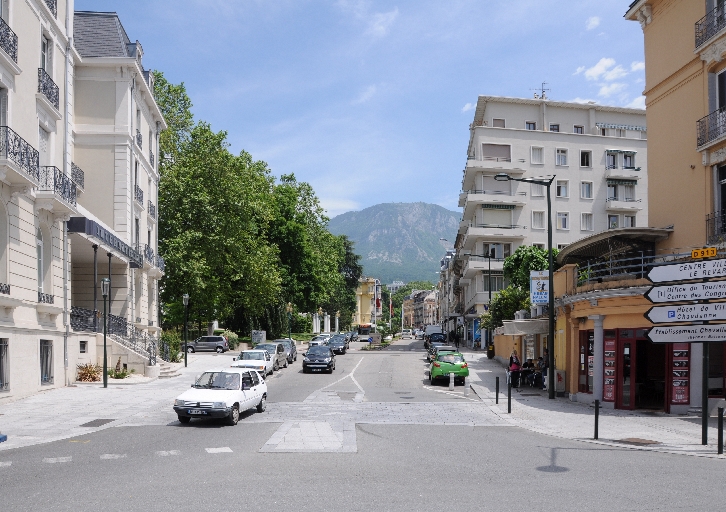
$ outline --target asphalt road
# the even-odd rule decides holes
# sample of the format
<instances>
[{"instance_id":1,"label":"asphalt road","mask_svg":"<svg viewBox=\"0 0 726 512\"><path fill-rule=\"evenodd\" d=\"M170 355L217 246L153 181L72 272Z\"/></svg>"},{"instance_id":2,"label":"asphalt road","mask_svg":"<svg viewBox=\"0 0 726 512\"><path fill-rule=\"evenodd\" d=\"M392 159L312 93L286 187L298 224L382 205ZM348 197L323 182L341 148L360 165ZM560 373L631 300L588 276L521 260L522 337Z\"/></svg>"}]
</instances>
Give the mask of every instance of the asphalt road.
<instances>
[{"instance_id":1,"label":"asphalt road","mask_svg":"<svg viewBox=\"0 0 726 512\"><path fill-rule=\"evenodd\" d=\"M185 427L172 419L165 425L111 428L77 438L0 452L0 510L104 510L112 507L127 511L170 510L433 510L470 508L474 510L688 510L717 503L716 489L722 483L723 461L614 448L542 436L507 425L476 426L439 424L399 423L406 407L459 410L486 407L459 388L451 395L445 387L431 389L424 375L425 362L419 343L387 352L351 352L339 357L335 374L301 374L301 360L269 379L270 405L267 413L247 413L235 428L213 420L195 420ZM318 405L326 415L348 414L373 402L392 414L386 424L387 413L381 413L382 424L355 423L355 453L326 453L311 451L278 453L260 451L280 427L280 422L264 422L265 415L279 414L282 406L303 409ZM209 356L215 367L227 356ZM354 401L363 389L363 403ZM180 381L180 393L189 385ZM483 419L491 412L478 411Z\"/></svg>"}]
</instances>

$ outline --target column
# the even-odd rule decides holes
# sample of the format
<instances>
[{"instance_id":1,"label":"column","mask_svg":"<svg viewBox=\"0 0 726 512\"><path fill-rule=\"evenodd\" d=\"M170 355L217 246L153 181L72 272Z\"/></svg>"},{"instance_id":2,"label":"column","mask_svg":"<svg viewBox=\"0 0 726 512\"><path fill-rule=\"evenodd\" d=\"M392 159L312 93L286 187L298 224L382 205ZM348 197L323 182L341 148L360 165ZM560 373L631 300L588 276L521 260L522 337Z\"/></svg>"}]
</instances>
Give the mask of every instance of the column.
<instances>
[{"instance_id":1,"label":"column","mask_svg":"<svg viewBox=\"0 0 726 512\"><path fill-rule=\"evenodd\" d=\"M318 315L317 313L313 313L312 318L312 324L313 334L317 334L320 332Z\"/></svg>"},{"instance_id":2,"label":"column","mask_svg":"<svg viewBox=\"0 0 726 512\"><path fill-rule=\"evenodd\" d=\"M324 326L325 328L323 332L330 332L330 315L327 313L325 313L324 318Z\"/></svg>"},{"instance_id":3,"label":"column","mask_svg":"<svg viewBox=\"0 0 726 512\"><path fill-rule=\"evenodd\" d=\"M604 315L592 315L587 318L594 320L594 342L593 353L594 357L593 366L593 400L598 400L602 401L603 394L604 364L604 336L603 327Z\"/></svg>"}]
</instances>

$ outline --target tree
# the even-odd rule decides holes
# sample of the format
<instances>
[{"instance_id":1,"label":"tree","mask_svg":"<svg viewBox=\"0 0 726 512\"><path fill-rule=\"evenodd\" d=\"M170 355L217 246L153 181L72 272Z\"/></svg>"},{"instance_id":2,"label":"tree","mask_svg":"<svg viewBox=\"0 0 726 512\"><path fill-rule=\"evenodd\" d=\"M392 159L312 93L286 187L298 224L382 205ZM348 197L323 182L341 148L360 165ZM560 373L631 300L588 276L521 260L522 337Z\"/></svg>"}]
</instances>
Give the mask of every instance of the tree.
<instances>
[{"instance_id":1,"label":"tree","mask_svg":"<svg viewBox=\"0 0 726 512\"><path fill-rule=\"evenodd\" d=\"M162 173L164 169L164 162L173 161L182 150L183 144L189 140L194 124L193 115L191 111L192 103L186 91L184 83L176 85L167 81L163 73L159 71L154 71L154 98L162 113L167 124L168 128L161 132L159 143L159 168Z\"/></svg>"},{"instance_id":2,"label":"tree","mask_svg":"<svg viewBox=\"0 0 726 512\"><path fill-rule=\"evenodd\" d=\"M498 292L492 299L488 312L481 316L481 325L482 329L494 329L503 325L504 320L513 319L515 312L523 309L528 310L530 306L529 291L520 288L516 286L510 285L510 286Z\"/></svg>"},{"instance_id":3,"label":"tree","mask_svg":"<svg viewBox=\"0 0 726 512\"><path fill-rule=\"evenodd\" d=\"M528 246L522 245L510 256L505 259L503 266L504 272L504 276L511 284L524 290L529 290L530 282L530 271L539 271L548 269L548 251L535 246ZM558 249L553 249L553 261L558 253ZM555 271L557 268L556 260L554 261Z\"/></svg>"}]
</instances>

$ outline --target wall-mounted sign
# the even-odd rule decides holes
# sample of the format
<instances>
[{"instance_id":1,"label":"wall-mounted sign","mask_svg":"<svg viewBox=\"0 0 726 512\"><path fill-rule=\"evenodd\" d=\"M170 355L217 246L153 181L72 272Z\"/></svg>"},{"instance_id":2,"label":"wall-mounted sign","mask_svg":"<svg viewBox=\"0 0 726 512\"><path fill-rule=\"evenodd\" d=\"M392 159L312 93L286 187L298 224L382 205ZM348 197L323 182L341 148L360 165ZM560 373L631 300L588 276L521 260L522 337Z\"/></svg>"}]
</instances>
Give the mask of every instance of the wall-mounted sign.
<instances>
[{"instance_id":1,"label":"wall-mounted sign","mask_svg":"<svg viewBox=\"0 0 726 512\"><path fill-rule=\"evenodd\" d=\"M679 263L666 265L656 266L649 270L647 277L652 283L659 283L675 281L697 280L722 277L726 277L726 259L719 259Z\"/></svg>"},{"instance_id":2,"label":"wall-mounted sign","mask_svg":"<svg viewBox=\"0 0 726 512\"><path fill-rule=\"evenodd\" d=\"M658 326L650 329L647 336L653 343L678 343L701 342L726 342L726 324L718 324L716 325L695 325L673 326Z\"/></svg>"},{"instance_id":3,"label":"wall-mounted sign","mask_svg":"<svg viewBox=\"0 0 726 512\"><path fill-rule=\"evenodd\" d=\"M530 271L530 300L533 305L542 304L549 304L549 271Z\"/></svg>"},{"instance_id":4,"label":"wall-mounted sign","mask_svg":"<svg viewBox=\"0 0 726 512\"><path fill-rule=\"evenodd\" d=\"M726 281L711 281L709 282L682 284L678 284L652 287L646 292L645 296L651 303L661 303L678 302L702 300L713 300L726 299Z\"/></svg>"},{"instance_id":5,"label":"wall-mounted sign","mask_svg":"<svg viewBox=\"0 0 726 512\"><path fill-rule=\"evenodd\" d=\"M708 303L704 304L690 304L652 307L645 313L645 317L653 323L668 323L718 320L726 320L726 303Z\"/></svg>"},{"instance_id":6,"label":"wall-mounted sign","mask_svg":"<svg viewBox=\"0 0 726 512\"><path fill-rule=\"evenodd\" d=\"M695 259L717 257L717 248L713 247L698 249L692 250L691 257Z\"/></svg>"}]
</instances>

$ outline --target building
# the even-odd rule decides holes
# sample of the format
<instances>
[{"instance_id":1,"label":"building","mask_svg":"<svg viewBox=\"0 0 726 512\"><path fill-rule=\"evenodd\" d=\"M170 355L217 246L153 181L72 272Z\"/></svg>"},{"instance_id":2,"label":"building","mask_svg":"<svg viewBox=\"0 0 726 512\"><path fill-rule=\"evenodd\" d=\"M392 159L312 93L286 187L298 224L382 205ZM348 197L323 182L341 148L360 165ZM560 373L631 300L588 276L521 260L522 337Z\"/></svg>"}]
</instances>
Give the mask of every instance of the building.
<instances>
[{"instance_id":1,"label":"building","mask_svg":"<svg viewBox=\"0 0 726 512\"><path fill-rule=\"evenodd\" d=\"M377 321L381 318L382 314L381 301L381 285L380 280L368 277L363 277L359 279L359 284L356 293L356 309L353 319L353 325L358 327L363 326L375 326Z\"/></svg>"},{"instance_id":2,"label":"building","mask_svg":"<svg viewBox=\"0 0 726 512\"><path fill-rule=\"evenodd\" d=\"M163 260L157 258L155 222L148 219L151 207L138 201L133 185L143 186L154 200L158 181L153 156L159 131L166 127L151 92L151 75L142 68L140 43L130 43L115 14L74 13L72 0L12 0L0 2L0 198L0 396L0 403L50 388L74 383L77 363L102 363L102 322L99 318L101 295L99 279L107 275L112 278L109 365L120 363L141 373L158 374L156 357L157 281L163 274ZM141 230L151 227L151 236L141 241ZM136 167L144 180L132 181ZM134 130L144 128L141 140ZM147 152L140 151L145 140Z\"/></svg>"},{"instance_id":3,"label":"building","mask_svg":"<svg viewBox=\"0 0 726 512\"><path fill-rule=\"evenodd\" d=\"M423 309L422 313L424 325L438 325L440 322L438 303L438 290L433 290L425 296L423 303Z\"/></svg>"},{"instance_id":4,"label":"building","mask_svg":"<svg viewBox=\"0 0 726 512\"><path fill-rule=\"evenodd\" d=\"M472 124L459 204L464 210L456 241L456 258L461 269L458 273L459 303L466 324L465 339L468 343L479 336L478 320L489 300L490 265L492 292L506 287L503 276L503 261L521 245L535 245L545 248L547 244L547 209L546 186L494 179L499 173L514 179L555 176L551 188L552 204L553 244L560 249L587 235L609 229L648 225L646 116L642 110L553 101L543 98L528 99L479 96Z\"/></svg>"},{"instance_id":5,"label":"building","mask_svg":"<svg viewBox=\"0 0 726 512\"><path fill-rule=\"evenodd\" d=\"M405 283L401 281L394 281L390 284L386 285L388 291L392 294L396 293L399 289L405 286Z\"/></svg>"},{"instance_id":6,"label":"building","mask_svg":"<svg viewBox=\"0 0 726 512\"><path fill-rule=\"evenodd\" d=\"M457 252L450 249L440 261L440 267L438 289L438 313L444 332L448 333L456 329L458 320L461 312L458 306L458 277L455 273L454 266L457 261L455 257Z\"/></svg>"},{"instance_id":7,"label":"building","mask_svg":"<svg viewBox=\"0 0 726 512\"><path fill-rule=\"evenodd\" d=\"M416 328L414 321L414 308L413 293L404 298L402 305L403 315L403 328Z\"/></svg>"}]
</instances>

